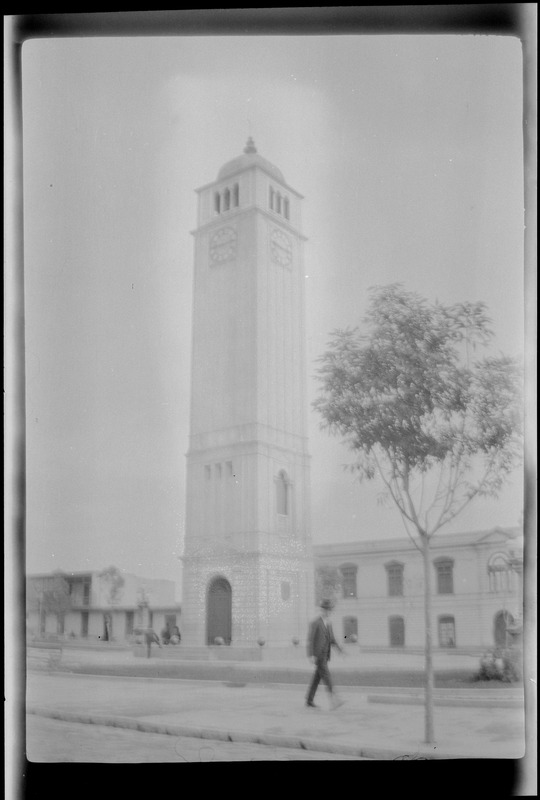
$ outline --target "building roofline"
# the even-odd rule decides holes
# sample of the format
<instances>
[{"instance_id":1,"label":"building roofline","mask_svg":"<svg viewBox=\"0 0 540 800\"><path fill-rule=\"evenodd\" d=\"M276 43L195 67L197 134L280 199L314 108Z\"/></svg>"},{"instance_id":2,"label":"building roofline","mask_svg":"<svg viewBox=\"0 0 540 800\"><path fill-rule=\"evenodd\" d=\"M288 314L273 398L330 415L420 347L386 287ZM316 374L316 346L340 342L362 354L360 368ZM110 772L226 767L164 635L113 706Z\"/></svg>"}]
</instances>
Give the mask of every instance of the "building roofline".
<instances>
[{"instance_id":1,"label":"building roofline","mask_svg":"<svg viewBox=\"0 0 540 800\"><path fill-rule=\"evenodd\" d=\"M409 537L398 537L389 539L376 539L361 541L313 544L314 555L326 553L331 554L351 553L355 552L366 553L381 551L389 551L397 549L411 549L416 547ZM441 534L439 537L435 535L431 541L431 548L443 548L464 543L478 544L495 534L501 534L508 539L514 539L522 531L519 526L504 528L498 526L491 529L477 531Z\"/></svg>"},{"instance_id":2,"label":"building roofline","mask_svg":"<svg viewBox=\"0 0 540 800\"><path fill-rule=\"evenodd\" d=\"M38 573L30 573L26 574L26 578L50 578L55 576L68 577L88 577L99 576L103 570L75 571L61 570L55 570L50 572ZM156 577L152 578L138 575L120 570L123 577L130 577L143 582L165 582L175 584L175 581L169 578Z\"/></svg>"}]
</instances>

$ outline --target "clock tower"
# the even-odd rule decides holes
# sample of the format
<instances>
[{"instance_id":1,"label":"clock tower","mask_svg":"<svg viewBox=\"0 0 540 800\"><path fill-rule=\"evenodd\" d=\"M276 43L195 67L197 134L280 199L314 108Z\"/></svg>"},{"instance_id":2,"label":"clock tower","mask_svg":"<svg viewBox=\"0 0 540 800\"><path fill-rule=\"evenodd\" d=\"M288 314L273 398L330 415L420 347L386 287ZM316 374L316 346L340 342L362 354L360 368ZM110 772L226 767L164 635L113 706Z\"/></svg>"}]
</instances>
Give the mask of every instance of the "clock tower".
<instances>
[{"instance_id":1,"label":"clock tower","mask_svg":"<svg viewBox=\"0 0 540 800\"><path fill-rule=\"evenodd\" d=\"M310 531L309 456L307 450L303 238L301 231L301 195L287 184L280 170L260 155L250 137L242 155L223 165L215 181L198 189L198 218L194 236L194 264L190 435L187 456L182 622L183 642L188 645L214 644L219 637L226 645L250 647L263 638L268 646L290 646L294 637L303 642L313 607L313 566Z\"/></svg>"}]
</instances>

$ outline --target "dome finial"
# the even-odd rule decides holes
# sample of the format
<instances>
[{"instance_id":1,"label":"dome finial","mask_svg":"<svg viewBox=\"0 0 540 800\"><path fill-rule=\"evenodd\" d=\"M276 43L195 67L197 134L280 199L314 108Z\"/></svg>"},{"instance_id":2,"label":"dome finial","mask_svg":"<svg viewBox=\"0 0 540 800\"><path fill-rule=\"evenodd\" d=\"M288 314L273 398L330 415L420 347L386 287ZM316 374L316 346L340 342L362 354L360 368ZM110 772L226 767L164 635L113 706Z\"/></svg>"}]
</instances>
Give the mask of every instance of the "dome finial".
<instances>
[{"instance_id":1,"label":"dome finial","mask_svg":"<svg viewBox=\"0 0 540 800\"><path fill-rule=\"evenodd\" d=\"M250 135L247 141L247 143L244 149L244 153L248 154L253 153L257 153L257 150L254 143L253 139Z\"/></svg>"}]
</instances>

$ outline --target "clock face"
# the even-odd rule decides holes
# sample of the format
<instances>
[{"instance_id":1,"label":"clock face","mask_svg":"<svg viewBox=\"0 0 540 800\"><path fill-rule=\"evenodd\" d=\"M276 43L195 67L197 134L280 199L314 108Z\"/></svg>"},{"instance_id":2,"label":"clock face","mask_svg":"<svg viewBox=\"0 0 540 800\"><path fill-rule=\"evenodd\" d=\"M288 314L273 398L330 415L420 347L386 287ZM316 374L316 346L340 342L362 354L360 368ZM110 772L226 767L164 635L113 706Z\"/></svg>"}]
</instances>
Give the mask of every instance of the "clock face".
<instances>
[{"instance_id":1,"label":"clock face","mask_svg":"<svg viewBox=\"0 0 540 800\"><path fill-rule=\"evenodd\" d=\"M236 231L231 227L224 227L216 231L210 238L210 259L212 263L216 264L228 261L234 258L236 254Z\"/></svg>"},{"instance_id":2,"label":"clock face","mask_svg":"<svg viewBox=\"0 0 540 800\"><path fill-rule=\"evenodd\" d=\"M282 231L278 229L273 229L271 236L271 241L270 245L272 257L274 261L283 266L286 266L290 264L292 259L292 244L290 238Z\"/></svg>"}]
</instances>

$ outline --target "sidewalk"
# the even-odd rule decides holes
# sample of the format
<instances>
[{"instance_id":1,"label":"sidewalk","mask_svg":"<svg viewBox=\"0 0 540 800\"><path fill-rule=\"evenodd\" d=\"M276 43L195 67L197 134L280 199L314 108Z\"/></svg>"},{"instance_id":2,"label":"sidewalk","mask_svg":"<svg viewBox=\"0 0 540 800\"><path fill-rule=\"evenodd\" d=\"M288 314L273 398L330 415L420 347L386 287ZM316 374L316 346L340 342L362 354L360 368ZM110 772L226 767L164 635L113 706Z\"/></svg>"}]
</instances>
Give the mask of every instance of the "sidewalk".
<instances>
[{"instance_id":1,"label":"sidewalk","mask_svg":"<svg viewBox=\"0 0 540 800\"><path fill-rule=\"evenodd\" d=\"M335 685L345 703L335 711L330 711L326 691L321 687L316 695L317 709L307 709L304 704L305 686L280 683L265 683L233 680L195 681L151 676L161 660L152 658L144 661L148 678L105 675L89 675L61 672L29 672L27 678L27 711L60 719L136 729L152 732L240 742L251 742L379 759L432 758L472 758L519 759L525 754L524 713L521 688L436 690L434 717L436 744L424 745L424 716L423 691L416 689L368 687ZM108 653L105 660L100 653L102 666L125 665L134 656ZM93 653L87 663L97 669L97 657Z\"/></svg>"}]
</instances>

